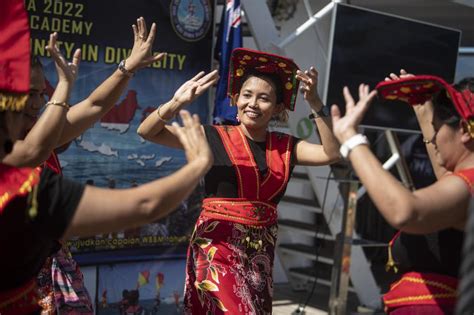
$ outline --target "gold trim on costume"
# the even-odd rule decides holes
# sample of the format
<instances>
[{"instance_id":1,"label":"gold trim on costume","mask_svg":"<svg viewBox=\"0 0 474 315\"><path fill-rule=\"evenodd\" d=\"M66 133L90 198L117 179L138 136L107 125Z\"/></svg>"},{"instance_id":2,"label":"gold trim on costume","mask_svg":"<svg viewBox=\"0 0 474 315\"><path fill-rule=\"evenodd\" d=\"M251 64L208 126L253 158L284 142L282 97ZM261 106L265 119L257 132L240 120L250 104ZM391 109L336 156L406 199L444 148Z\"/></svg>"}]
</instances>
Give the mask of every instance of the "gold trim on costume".
<instances>
[{"instance_id":1,"label":"gold trim on costume","mask_svg":"<svg viewBox=\"0 0 474 315\"><path fill-rule=\"evenodd\" d=\"M12 93L0 92L0 111L12 111L19 112L21 111L25 108L28 97L28 94L16 94Z\"/></svg>"}]
</instances>

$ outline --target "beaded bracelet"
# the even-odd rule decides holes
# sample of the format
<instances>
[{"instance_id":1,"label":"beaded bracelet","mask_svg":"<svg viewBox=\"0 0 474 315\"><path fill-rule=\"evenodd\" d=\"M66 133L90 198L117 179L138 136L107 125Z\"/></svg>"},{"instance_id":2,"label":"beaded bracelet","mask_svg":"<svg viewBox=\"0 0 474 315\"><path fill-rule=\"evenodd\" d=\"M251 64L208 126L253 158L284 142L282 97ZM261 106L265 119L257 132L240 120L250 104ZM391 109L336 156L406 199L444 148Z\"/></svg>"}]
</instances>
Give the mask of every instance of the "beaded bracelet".
<instances>
[{"instance_id":1,"label":"beaded bracelet","mask_svg":"<svg viewBox=\"0 0 474 315\"><path fill-rule=\"evenodd\" d=\"M48 102L47 101L46 106L53 105L64 107L64 108L69 109L70 107L70 106L67 102L63 101L65 102L60 102L53 100L52 100Z\"/></svg>"}]
</instances>

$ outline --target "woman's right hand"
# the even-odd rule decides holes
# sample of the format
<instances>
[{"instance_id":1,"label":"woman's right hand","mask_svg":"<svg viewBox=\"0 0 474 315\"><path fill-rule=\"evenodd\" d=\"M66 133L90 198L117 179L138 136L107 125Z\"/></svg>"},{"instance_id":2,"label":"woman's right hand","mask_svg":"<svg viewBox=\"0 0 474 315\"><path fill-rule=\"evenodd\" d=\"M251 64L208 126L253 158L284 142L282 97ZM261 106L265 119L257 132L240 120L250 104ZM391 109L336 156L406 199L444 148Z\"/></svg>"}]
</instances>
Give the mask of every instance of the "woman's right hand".
<instances>
[{"instance_id":1,"label":"woman's right hand","mask_svg":"<svg viewBox=\"0 0 474 315\"><path fill-rule=\"evenodd\" d=\"M177 89L171 101L176 107L173 110L175 113L184 107L191 103L206 91L214 84L218 81L219 77L217 69L207 74L203 71L199 72L196 76L186 82Z\"/></svg>"},{"instance_id":2,"label":"woman's right hand","mask_svg":"<svg viewBox=\"0 0 474 315\"><path fill-rule=\"evenodd\" d=\"M152 25L149 34L144 17L137 18L137 24L132 25L134 36L134 44L130 56L126 60L126 67L128 71L134 72L138 70L146 67L153 63L162 59L165 57L166 53L160 53L156 55L153 55L152 49L156 34L156 25L154 22Z\"/></svg>"},{"instance_id":3,"label":"woman's right hand","mask_svg":"<svg viewBox=\"0 0 474 315\"><path fill-rule=\"evenodd\" d=\"M79 65L81 57L81 53L80 49L76 49L73 55L72 62L68 62L65 58L61 53L57 45L57 39L58 35L55 31L54 33L50 34L49 43L46 49L50 54L54 61L58 75L58 81L62 83L67 83L72 86L76 79Z\"/></svg>"},{"instance_id":4,"label":"woman's right hand","mask_svg":"<svg viewBox=\"0 0 474 315\"><path fill-rule=\"evenodd\" d=\"M194 162L202 166L205 174L209 170L213 163L213 155L206 138L198 115L196 114L192 115L186 110L179 111L183 124L182 128L176 121L172 125L176 134L184 149L188 163Z\"/></svg>"}]
</instances>

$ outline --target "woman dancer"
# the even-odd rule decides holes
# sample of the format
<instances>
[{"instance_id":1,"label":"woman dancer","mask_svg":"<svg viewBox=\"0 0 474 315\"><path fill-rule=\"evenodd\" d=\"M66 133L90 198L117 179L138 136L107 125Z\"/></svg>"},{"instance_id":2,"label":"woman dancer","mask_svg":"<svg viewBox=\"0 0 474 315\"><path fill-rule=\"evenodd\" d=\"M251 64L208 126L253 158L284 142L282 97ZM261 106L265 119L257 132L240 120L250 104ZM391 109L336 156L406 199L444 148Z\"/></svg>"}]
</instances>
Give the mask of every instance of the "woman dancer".
<instances>
[{"instance_id":1,"label":"woman dancer","mask_svg":"<svg viewBox=\"0 0 474 315\"><path fill-rule=\"evenodd\" d=\"M321 165L333 163L339 159L337 142L331 132L330 119L324 115L322 103L316 91L317 73L314 68L301 72L292 60L276 55L245 49L235 49L232 54L230 68L228 93L237 109L238 126L203 126L205 133L211 146L215 162L205 178L205 189L207 198L203 200L202 211L195 226L188 252L187 275L184 301L186 314L223 314L272 314L272 272L277 232L277 205L284 193L294 165ZM176 111L191 102L217 80L216 71L205 75L201 73L179 88L170 102L161 106L143 122L138 131L144 138L157 143L178 147L175 134L165 123L175 115ZM299 83L301 81L305 99L310 106L320 134L322 145L312 144L283 133L267 131L271 119L283 121L287 118L287 110L294 110Z\"/></svg>"},{"instance_id":2,"label":"woman dancer","mask_svg":"<svg viewBox=\"0 0 474 315\"><path fill-rule=\"evenodd\" d=\"M369 149L367 139L362 135L357 133L357 128L377 91L370 92L367 85L361 84L359 88L359 99L357 105L346 87L343 92L346 102L346 114L342 117L337 105L332 106L333 130L341 144L341 152L351 163L375 204L388 223L402 232L393 245L393 259L402 275L400 280L392 285L391 289L384 297L386 311L392 314L451 314L454 310L463 235L469 201L473 192L474 174L474 93L473 79L467 79L454 86L448 84L440 78L432 76L409 76L398 80L380 83L377 87L379 94L388 99L399 99L412 104L422 104L433 98L434 112L432 119L434 133L431 139L427 139L433 146L433 151L437 164L447 170L435 183L425 188L412 192L407 189L388 172L383 169L380 163Z\"/></svg>"}]
</instances>

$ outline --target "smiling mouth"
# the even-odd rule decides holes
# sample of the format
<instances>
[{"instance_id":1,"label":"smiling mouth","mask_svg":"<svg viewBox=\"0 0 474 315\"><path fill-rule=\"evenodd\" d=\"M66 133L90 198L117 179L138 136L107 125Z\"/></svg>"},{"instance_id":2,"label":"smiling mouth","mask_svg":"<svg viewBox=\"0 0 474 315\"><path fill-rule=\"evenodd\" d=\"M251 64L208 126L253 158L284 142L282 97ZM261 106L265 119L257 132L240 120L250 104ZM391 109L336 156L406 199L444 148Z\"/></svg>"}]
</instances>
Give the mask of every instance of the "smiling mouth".
<instances>
[{"instance_id":1,"label":"smiling mouth","mask_svg":"<svg viewBox=\"0 0 474 315\"><path fill-rule=\"evenodd\" d=\"M245 111L244 113L250 118L257 118L261 116L261 114L256 112L250 111Z\"/></svg>"}]
</instances>

